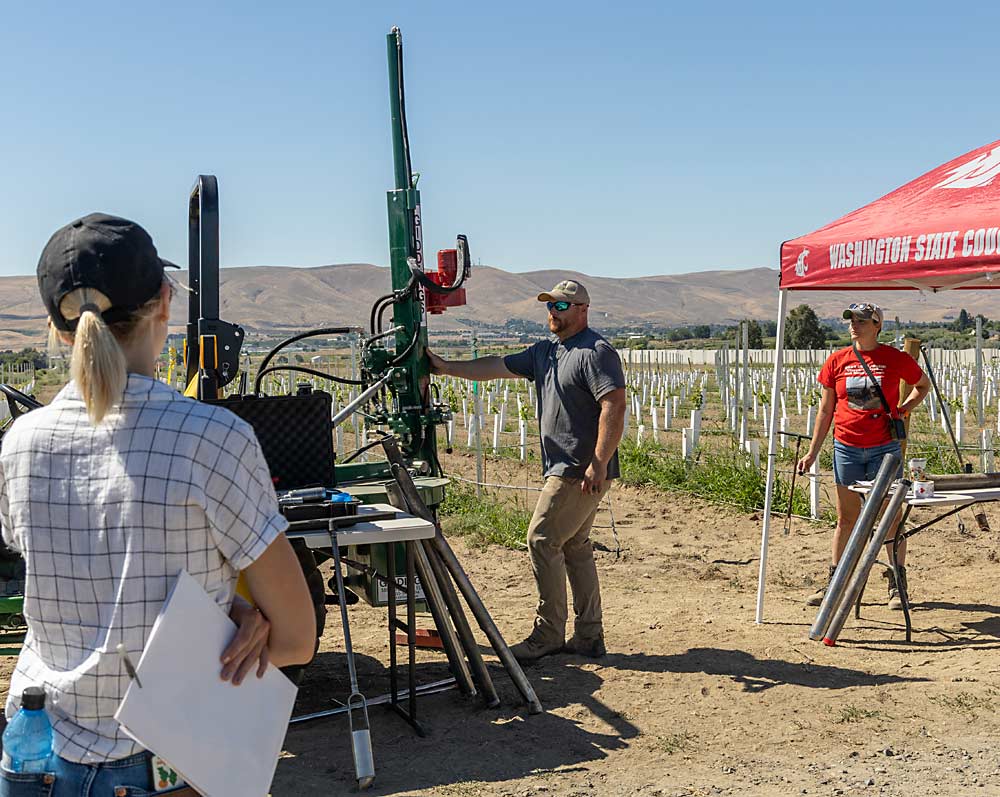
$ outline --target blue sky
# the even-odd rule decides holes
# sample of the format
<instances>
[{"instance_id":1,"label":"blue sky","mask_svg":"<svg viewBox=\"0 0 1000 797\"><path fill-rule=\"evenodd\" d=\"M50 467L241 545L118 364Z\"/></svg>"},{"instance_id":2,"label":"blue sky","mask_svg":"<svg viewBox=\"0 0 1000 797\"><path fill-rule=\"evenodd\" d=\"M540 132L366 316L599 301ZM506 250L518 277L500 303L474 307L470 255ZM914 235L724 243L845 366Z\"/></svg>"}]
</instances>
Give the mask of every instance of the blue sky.
<instances>
[{"instance_id":1,"label":"blue sky","mask_svg":"<svg viewBox=\"0 0 1000 797\"><path fill-rule=\"evenodd\" d=\"M98 209L135 218L151 231L164 256L186 264L186 200L198 172L220 178L223 265L318 265L341 262L387 263L385 193L392 181L384 36L393 24L403 29L411 147L423 197L425 245L431 254L466 232L475 258L508 270L566 267L601 276L633 276L775 264L780 241L808 232L959 154L1000 137L990 34L1000 24L1000 4L924 3L560 3L286 3L257 10L236 2L63 4L3 2L0 46L0 275L31 273L50 232L76 216Z\"/></svg>"}]
</instances>

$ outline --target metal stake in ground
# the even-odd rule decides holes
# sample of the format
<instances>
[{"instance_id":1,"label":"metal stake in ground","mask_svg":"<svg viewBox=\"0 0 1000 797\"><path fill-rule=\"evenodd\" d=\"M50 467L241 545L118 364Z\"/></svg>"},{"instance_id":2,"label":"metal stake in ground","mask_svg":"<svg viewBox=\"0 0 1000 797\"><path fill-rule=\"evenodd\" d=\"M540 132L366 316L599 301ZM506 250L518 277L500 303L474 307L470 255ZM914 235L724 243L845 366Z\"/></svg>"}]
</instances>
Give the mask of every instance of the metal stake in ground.
<instances>
[{"instance_id":1,"label":"metal stake in ground","mask_svg":"<svg viewBox=\"0 0 1000 797\"><path fill-rule=\"evenodd\" d=\"M337 534L337 529L331 519L329 530L332 546L338 600L341 616L351 692L347 702L356 777L359 789L366 789L373 783L375 776L367 704L366 700L359 690L349 624ZM355 709L359 710L361 717L360 727L355 725Z\"/></svg>"},{"instance_id":2,"label":"metal stake in ground","mask_svg":"<svg viewBox=\"0 0 1000 797\"><path fill-rule=\"evenodd\" d=\"M971 463L965 463L953 429L947 407L940 393L926 346L921 346L920 350L923 355L927 374L931 382L933 392L938 401L948 434L956 454L959 465L965 473L972 473L972 468Z\"/></svg>"},{"instance_id":3,"label":"metal stake in ground","mask_svg":"<svg viewBox=\"0 0 1000 797\"><path fill-rule=\"evenodd\" d=\"M800 449L801 443L803 439L807 439L812 440L810 436L784 431L779 431L778 434L796 438L796 444L788 507L783 530L783 535L786 536L790 535L792 511L794 498L794 491L796 476L799 470L798 466Z\"/></svg>"}]
</instances>

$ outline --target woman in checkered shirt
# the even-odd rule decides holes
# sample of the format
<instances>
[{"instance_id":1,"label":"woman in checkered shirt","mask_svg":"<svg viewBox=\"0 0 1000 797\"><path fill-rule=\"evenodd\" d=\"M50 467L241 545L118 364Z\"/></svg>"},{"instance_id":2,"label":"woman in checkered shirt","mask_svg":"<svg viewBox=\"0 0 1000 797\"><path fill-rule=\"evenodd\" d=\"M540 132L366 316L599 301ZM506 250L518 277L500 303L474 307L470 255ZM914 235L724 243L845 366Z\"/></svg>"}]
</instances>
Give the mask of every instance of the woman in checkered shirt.
<instances>
[{"instance_id":1,"label":"woman in checkered shirt","mask_svg":"<svg viewBox=\"0 0 1000 797\"><path fill-rule=\"evenodd\" d=\"M11 718L27 685L44 686L54 733L54 772L34 775L0 772L0 797L33 794L80 797L154 793L149 754L122 732L113 717L129 682L116 651L120 643L138 661L153 623L180 570L187 570L241 627L220 661L220 676L237 684L254 668L260 677L269 663L284 666L309 662L315 647L315 617L304 578L288 539L266 465L251 427L227 410L185 398L154 378L155 362L166 341L172 285L150 237L137 223L93 213L58 230L43 251L38 267L39 290L48 310L52 335L72 345L71 380L49 405L21 416L6 433L0 453L0 525L5 543L25 556L27 568L24 608L28 631L9 689L6 713ZM234 596L238 572L243 571L258 610Z\"/></svg>"}]
</instances>

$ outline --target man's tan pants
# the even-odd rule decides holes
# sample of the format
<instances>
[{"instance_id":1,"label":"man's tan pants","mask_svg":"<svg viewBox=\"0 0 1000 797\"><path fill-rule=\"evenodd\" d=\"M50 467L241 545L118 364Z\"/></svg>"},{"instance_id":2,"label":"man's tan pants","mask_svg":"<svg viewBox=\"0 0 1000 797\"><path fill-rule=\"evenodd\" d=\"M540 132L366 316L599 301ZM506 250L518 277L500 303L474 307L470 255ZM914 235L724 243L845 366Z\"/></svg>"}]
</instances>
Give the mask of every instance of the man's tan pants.
<instances>
[{"instance_id":1,"label":"man's tan pants","mask_svg":"<svg viewBox=\"0 0 1000 797\"><path fill-rule=\"evenodd\" d=\"M598 577L589 535L599 504L610 487L611 481L606 481L599 494L585 494L581 492L582 479L549 476L546 480L528 529L527 541L539 596L533 635L547 642L562 642L565 637L568 611L566 589L567 575L572 590L576 633L581 638L590 639L602 634L602 610Z\"/></svg>"}]
</instances>

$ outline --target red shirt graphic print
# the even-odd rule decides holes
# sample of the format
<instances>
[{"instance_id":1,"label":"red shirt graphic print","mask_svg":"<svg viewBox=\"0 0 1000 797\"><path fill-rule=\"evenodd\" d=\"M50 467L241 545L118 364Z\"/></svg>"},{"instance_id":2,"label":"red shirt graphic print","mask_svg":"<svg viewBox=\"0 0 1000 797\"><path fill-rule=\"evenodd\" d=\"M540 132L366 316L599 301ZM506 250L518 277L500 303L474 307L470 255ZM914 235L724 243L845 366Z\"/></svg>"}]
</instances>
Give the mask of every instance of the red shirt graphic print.
<instances>
[{"instance_id":1,"label":"red shirt graphic print","mask_svg":"<svg viewBox=\"0 0 1000 797\"><path fill-rule=\"evenodd\" d=\"M878 393L856 357L852 346L830 354L817 379L821 385L835 390L834 438L846 445L866 448L882 445L891 441L888 422ZM922 369L911 356L888 345L880 345L872 351L859 351L879 385L889 405L893 417L897 417L897 409L900 402L899 383L901 379L912 385L920 381L923 375Z\"/></svg>"}]
</instances>

